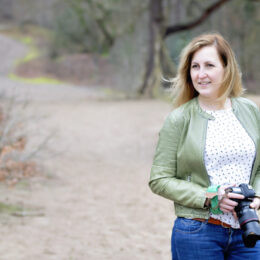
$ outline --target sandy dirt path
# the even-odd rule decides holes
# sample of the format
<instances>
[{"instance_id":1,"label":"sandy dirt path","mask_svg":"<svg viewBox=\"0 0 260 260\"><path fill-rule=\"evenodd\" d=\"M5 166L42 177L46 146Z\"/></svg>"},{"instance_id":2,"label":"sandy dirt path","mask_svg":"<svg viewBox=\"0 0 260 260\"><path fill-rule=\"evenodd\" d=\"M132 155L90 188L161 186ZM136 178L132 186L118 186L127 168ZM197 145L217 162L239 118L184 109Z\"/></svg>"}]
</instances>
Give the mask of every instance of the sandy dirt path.
<instances>
[{"instance_id":1,"label":"sandy dirt path","mask_svg":"<svg viewBox=\"0 0 260 260\"><path fill-rule=\"evenodd\" d=\"M174 217L172 203L151 193L147 186L152 159L159 130L165 117L171 109L169 104L154 100L126 101L105 101L103 93L92 88L66 85L35 85L12 81L6 76L12 67L16 57L22 57L27 50L17 42L0 36L0 52L2 60L0 66L0 90L4 90L7 96L16 95L19 100L30 99L29 113L46 116L36 123L30 122L34 127L47 133L56 130L56 134L50 145L53 150L62 151L61 155L54 157L50 156L41 162L45 165L45 177L38 177L19 185L11 189L3 185L0 186L0 201L14 205L23 205L25 216L16 216L0 213L0 260L124 260L165 260L170 259L170 236ZM41 136L35 135L33 141Z\"/></svg>"},{"instance_id":2,"label":"sandy dirt path","mask_svg":"<svg viewBox=\"0 0 260 260\"><path fill-rule=\"evenodd\" d=\"M9 217L2 218L0 225L0 232L3 239L0 245L1 260L56 259L68 260L73 259L119 259L170 259L169 239L173 216L171 203L152 194L147 185L151 163L158 131L163 119L169 108L166 104L156 101L100 102L60 102L56 104L44 103L40 105L36 103L30 104L33 110L50 114L37 126L52 129L58 127L59 133L52 145L64 151L60 156L44 162L48 168L49 178L31 182L27 185L12 189L2 188L1 196L4 201L14 204L23 204L25 208L39 209L43 216Z\"/></svg>"},{"instance_id":3,"label":"sandy dirt path","mask_svg":"<svg viewBox=\"0 0 260 260\"><path fill-rule=\"evenodd\" d=\"M158 132L166 115L171 110L169 105L159 101L98 101L93 98L103 95L88 88L69 86L47 86L41 85L35 86L9 80L3 71L0 78L0 88L10 95L14 94L22 99L27 98L31 101L28 109L35 114L47 116L37 123L38 129L43 129L47 132L55 129L57 133L54 139L50 144L54 150L63 151L59 156L49 158L43 161L46 176L37 178L11 189L1 184L0 191L1 201L7 203L15 205L23 205L25 212L25 216L0 215L0 232L1 236L0 255L0 260L98 260L103 259L126 260L134 259L147 260L170 259L170 236L172 223L174 218L172 203L151 193L147 184L153 155ZM13 42L6 44L10 49L10 44L16 51L20 44ZM22 56L24 48L16 54ZM36 212L36 214L27 214L27 212ZM10 56L8 66L10 67Z\"/></svg>"}]
</instances>

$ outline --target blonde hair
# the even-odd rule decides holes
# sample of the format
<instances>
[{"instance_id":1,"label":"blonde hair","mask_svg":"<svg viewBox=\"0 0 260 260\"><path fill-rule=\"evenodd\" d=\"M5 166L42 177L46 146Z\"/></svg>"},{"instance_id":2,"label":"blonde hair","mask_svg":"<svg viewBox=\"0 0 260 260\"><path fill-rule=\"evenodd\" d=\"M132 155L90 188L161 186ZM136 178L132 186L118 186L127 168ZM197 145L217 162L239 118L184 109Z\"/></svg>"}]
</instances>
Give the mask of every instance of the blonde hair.
<instances>
[{"instance_id":1,"label":"blonde hair","mask_svg":"<svg viewBox=\"0 0 260 260\"><path fill-rule=\"evenodd\" d=\"M178 68L177 76L172 80L173 88L174 106L177 107L187 102L198 95L198 92L194 88L190 74L190 69L193 56L197 51L204 47L209 46L215 46L220 59L224 68L224 76L221 88L221 93L218 99L220 100L229 97L235 97L239 96L243 93L243 89L241 79L241 73L234 54L229 44L221 35L217 33L211 34L204 34L197 37L192 40L183 50L180 57L180 62Z\"/></svg>"}]
</instances>

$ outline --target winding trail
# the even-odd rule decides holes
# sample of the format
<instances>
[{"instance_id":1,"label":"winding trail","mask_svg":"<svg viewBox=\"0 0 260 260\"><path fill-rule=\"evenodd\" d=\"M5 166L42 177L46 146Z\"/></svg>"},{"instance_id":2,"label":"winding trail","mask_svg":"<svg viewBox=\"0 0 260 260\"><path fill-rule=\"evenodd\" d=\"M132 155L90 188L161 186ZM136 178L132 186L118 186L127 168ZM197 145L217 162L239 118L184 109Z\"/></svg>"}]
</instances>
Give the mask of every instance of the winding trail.
<instances>
[{"instance_id":1,"label":"winding trail","mask_svg":"<svg viewBox=\"0 0 260 260\"><path fill-rule=\"evenodd\" d=\"M41 214L19 216L0 215L0 260L98 260L102 259L125 260L147 260L170 259L170 233L174 216L171 202L154 195L149 190L147 183L158 132L166 115L170 110L170 106L162 102L150 100L132 101L110 101L104 99L103 93L85 86L57 85L33 85L10 80L7 76L13 67L14 61L24 56L26 52L26 47L15 41L0 35L0 53L1 57L0 70L0 91L4 91L7 96L15 95L18 100L30 100L29 111L35 114L46 116L37 122L36 128L47 131L58 130L55 139L50 143L52 150L63 151L60 155L40 161L45 165L46 176L37 178L11 189L3 185L0 189L1 202L23 205L25 209L32 209Z\"/></svg>"},{"instance_id":2,"label":"winding trail","mask_svg":"<svg viewBox=\"0 0 260 260\"><path fill-rule=\"evenodd\" d=\"M0 55L1 59L0 68L0 92L4 91L5 95L10 96L15 95L17 100L24 100L54 102L60 101L77 100L81 100L93 98L94 99L100 99L105 98L105 94L100 89L98 90L92 87L80 86L76 87L68 84L55 84L51 85L47 84L38 84L26 83L8 78L8 74L12 71L17 61L25 56L27 52L27 47L16 41L12 39L6 37L0 34Z\"/></svg>"}]
</instances>

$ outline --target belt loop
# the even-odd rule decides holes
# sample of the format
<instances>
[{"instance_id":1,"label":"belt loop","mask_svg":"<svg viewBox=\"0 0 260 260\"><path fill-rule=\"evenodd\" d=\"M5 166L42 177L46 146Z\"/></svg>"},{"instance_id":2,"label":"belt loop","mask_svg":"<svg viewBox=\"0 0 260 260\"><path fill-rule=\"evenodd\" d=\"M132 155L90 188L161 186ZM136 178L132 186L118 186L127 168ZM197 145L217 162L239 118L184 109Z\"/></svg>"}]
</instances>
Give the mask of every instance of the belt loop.
<instances>
[{"instance_id":1,"label":"belt loop","mask_svg":"<svg viewBox=\"0 0 260 260\"><path fill-rule=\"evenodd\" d=\"M230 229L230 227L225 226L225 223L221 221L221 226L226 229Z\"/></svg>"}]
</instances>

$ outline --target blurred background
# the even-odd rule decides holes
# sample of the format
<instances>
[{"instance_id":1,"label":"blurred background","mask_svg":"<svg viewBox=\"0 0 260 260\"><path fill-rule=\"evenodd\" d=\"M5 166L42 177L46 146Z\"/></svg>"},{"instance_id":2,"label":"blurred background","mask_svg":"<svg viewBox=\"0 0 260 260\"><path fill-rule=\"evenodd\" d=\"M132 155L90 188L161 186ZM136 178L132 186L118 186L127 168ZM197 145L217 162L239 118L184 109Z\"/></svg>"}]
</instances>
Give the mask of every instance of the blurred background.
<instances>
[{"instance_id":1,"label":"blurred background","mask_svg":"<svg viewBox=\"0 0 260 260\"><path fill-rule=\"evenodd\" d=\"M123 92L128 96L135 96L140 93L151 92L155 95L155 91L148 88L156 89L160 84L160 73L166 77L171 77L175 75L180 50L195 36L203 32L215 31L221 33L231 43L243 72L243 79L248 92L255 93L259 91L257 84L259 80L259 35L259 1L255 0L217 1L206 0L192 1L164 0L158 1L87 0L0 0L1 32L19 37L25 43L34 49L19 65L15 72L20 76L27 77L47 76L79 84L88 85L104 86Z\"/></svg>"},{"instance_id":2,"label":"blurred background","mask_svg":"<svg viewBox=\"0 0 260 260\"><path fill-rule=\"evenodd\" d=\"M158 133L166 116L172 109L168 84L161 79L175 76L181 49L195 36L205 32L219 32L230 42L240 65L247 97L260 104L259 72L260 66L260 0L145 0L141 1L105 0L0 0L0 189L0 234L5 238L0 245L1 260L55 259L59 260L112 259L118 260L143 259L170 259L170 238L174 215L172 203L151 193L148 187L149 174Z\"/></svg>"}]
</instances>

